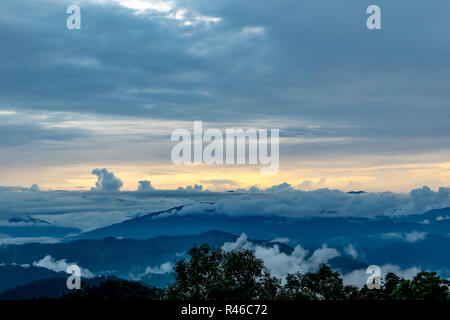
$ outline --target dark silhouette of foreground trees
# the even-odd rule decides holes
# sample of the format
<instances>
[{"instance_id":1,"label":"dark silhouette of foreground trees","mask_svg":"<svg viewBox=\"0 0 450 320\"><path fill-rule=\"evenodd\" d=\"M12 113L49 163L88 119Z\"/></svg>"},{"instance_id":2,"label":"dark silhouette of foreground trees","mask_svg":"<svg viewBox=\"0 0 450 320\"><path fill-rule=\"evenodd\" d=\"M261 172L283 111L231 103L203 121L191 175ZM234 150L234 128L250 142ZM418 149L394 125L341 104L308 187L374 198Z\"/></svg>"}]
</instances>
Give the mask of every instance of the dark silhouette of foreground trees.
<instances>
[{"instance_id":1,"label":"dark silhouette of foreground trees","mask_svg":"<svg viewBox=\"0 0 450 320\"><path fill-rule=\"evenodd\" d=\"M88 286L78 291L65 295L62 299L111 300L158 300L162 299L177 300L301 300L309 301L314 300L450 300L449 291L449 281L442 279L433 272L420 272L411 280L405 280L392 273L388 273L382 282L381 290L369 290L366 286L361 289L351 286L345 285L339 273L331 270L327 265L322 265L318 271L314 272L289 274L283 283L280 279L272 276L264 266L263 261L255 257L251 251L243 250L226 252L222 250L205 245L193 248L189 251L190 259L179 260L175 266L175 282L165 290L154 288L149 288L136 282L121 280L109 280L95 286Z\"/></svg>"},{"instance_id":2,"label":"dark silhouette of foreground trees","mask_svg":"<svg viewBox=\"0 0 450 320\"><path fill-rule=\"evenodd\" d=\"M190 259L185 259L178 262L175 267L175 282L167 290L165 298L177 300L240 300L257 299L312 300L450 300L449 286L450 282L442 279L433 272L420 272L411 280L405 280L392 273L386 275L379 290L374 289L370 290L366 286L361 289L351 286L345 285L339 273L331 270L327 265L322 265L318 272L288 274L283 285L280 279L274 278L264 266L263 261L255 257L252 252L245 250L227 252L204 245L200 247L194 247L189 251Z\"/></svg>"},{"instance_id":3,"label":"dark silhouette of foreground trees","mask_svg":"<svg viewBox=\"0 0 450 320\"><path fill-rule=\"evenodd\" d=\"M206 245L192 248L189 252L191 258L179 261L175 266L175 283L167 289L167 295L169 299L184 300L191 300L200 299L215 300L240 299L244 300L251 299L275 299L277 295L280 285L280 281L270 275L264 267L263 261L255 257L252 252L246 250L226 252L220 249L212 248Z\"/></svg>"},{"instance_id":4,"label":"dark silhouette of foreground trees","mask_svg":"<svg viewBox=\"0 0 450 320\"><path fill-rule=\"evenodd\" d=\"M310 272L303 274L300 273L290 274L286 277L286 284L282 287L279 288L279 294L277 298L289 300L353 300L358 298L358 290L356 287L343 285L343 281L338 272L333 272L327 265L323 265L316 273Z\"/></svg>"}]
</instances>

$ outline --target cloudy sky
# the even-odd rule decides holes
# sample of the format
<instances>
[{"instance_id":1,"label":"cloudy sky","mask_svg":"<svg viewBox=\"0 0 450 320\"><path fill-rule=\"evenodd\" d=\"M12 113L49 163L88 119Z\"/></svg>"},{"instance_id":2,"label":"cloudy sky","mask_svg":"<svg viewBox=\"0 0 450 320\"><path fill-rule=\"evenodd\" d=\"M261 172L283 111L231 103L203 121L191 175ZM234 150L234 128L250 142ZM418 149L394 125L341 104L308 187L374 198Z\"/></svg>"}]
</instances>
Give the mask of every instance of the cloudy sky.
<instances>
[{"instance_id":1,"label":"cloudy sky","mask_svg":"<svg viewBox=\"0 0 450 320\"><path fill-rule=\"evenodd\" d=\"M89 190L98 178L91 174L92 169L106 167L123 180L123 190L136 190L138 180L149 179L156 188L166 189L198 183L212 189L242 188L252 185L266 187L287 181L296 187L307 190L325 187L345 190L360 189L371 191L389 190L403 192L425 185L435 188L448 185L450 176L450 90L449 0L400 0L394 1L276 0L263 1L247 0L78 0L1 0L0 8L0 186L29 186L36 183L43 189ZM194 120L203 120L204 127L217 128L237 127L280 128L280 170L276 175L262 176L257 166L175 166L170 159L170 133L177 128L192 128ZM371 4L380 5L382 12L382 30L368 30L366 9ZM77 3L81 8L81 30L66 29L67 7Z\"/></svg>"}]
</instances>

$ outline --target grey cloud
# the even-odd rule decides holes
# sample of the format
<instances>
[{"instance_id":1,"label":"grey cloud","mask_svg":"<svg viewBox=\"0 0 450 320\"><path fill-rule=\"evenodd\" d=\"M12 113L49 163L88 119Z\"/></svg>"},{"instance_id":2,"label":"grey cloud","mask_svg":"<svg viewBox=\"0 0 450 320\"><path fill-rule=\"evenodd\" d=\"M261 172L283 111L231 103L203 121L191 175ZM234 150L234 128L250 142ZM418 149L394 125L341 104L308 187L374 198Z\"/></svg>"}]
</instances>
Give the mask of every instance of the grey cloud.
<instances>
[{"instance_id":1,"label":"grey cloud","mask_svg":"<svg viewBox=\"0 0 450 320\"><path fill-rule=\"evenodd\" d=\"M148 191L153 191L156 189L151 185L151 181L145 180L138 182L138 187L137 191L145 192Z\"/></svg>"},{"instance_id":2,"label":"grey cloud","mask_svg":"<svg viewBox=\"0 0 450 320\"><path fill-rule=\"evenodd\" d=\"M179 21L166 19L161 16L135 15L133 11L120 6L82 1L83 22L81 31L68 31L65 27L65 9L71 1L41 1L7 0L0 4L1 43L5 46L0 55L0 67L7 76L0 79L0 104L16 109L77 112L124 117L141 117L239 123L251 119L286 119L315 121L322 125L316 129L306 129L301 126L289 128L282 135L297 137L342 137L350 139L340 144L296 145L282 148L282 152L293 155L304 154L323 155L324 149L329 153L400 153L448 149L449 94L447 87L450 45L447 40L447 13L450 9L449 1L435 0L432 7L421 1L379 1L383 14L383 31L370 33L365 27L366 9L370 2L302 1L268 1L258 4L254 1L184 1L178 5L190 8L199 14L222 18L219 23L184 26ZM241 31L253 27L264 28L264 34L250 35ZM68 138L74 131L57 131L51 138ZM28 136L51 135L49 131L35 135L33 130ZM4 139L6 145L18 138ZM7 128L12 134L15 128Z\"/></svg>"},{"instance_id":3,"label":"grey cloud","mask_svg":"<svg viewBox=\"0 0 450 320\"><path fill-rule=\"evenodd\" d=\"M53 142L66 142L83 139L89 136L88 132L82 129L74 128L47 128L41 125L27 122L17 123L0 123L0 148L13 147L36 144L34 143Z\"/></svg>"},{"instance_id":4,"label":"grey cloud","mask_svg":"<svg viewBox=\"0 0 450 320\"><path fill-rule=\"evenodd\" d=\"M234 198L220 198L212 204L199 203L182 209L181 213L187 214L198 213L203 213L207 214L213 212L232 216L239 215L278 215L290 217L329 216L356 216L373 217L379 215L403 215L417 213L421 213L434 208L442 208L450 206L450 198L446 192L449 188L441 188L436 192L431 190L426 203L421 202L423 189L412 190L409 195L389 192L353 194L337 190L321 189L310 191L295 190L286 183L263 190L256 188L245 190L240 189Z\"/></svg>"}]
</instances>

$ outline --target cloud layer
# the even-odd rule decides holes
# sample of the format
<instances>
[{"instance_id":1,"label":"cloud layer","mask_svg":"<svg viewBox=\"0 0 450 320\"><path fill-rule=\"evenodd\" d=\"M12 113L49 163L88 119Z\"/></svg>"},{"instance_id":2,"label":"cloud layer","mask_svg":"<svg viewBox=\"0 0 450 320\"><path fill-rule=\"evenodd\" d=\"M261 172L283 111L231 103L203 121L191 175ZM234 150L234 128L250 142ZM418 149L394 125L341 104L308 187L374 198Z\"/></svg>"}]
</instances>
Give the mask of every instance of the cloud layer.
<instances>
[{"instance_id":1,"label":"cloud layer","mask_svg":"<svg viewBox=\"0 0 450 320\"><path fill-rule=\"evenodd\" d=\"M304 191L293 189L289 184L285 183L263 190L254 187L247 189L238 189L239 194L232 198L224 197L213 203L199 203L193 206L183 208L182 212L187 214L197 212L205 213L212 212L229 215L278 215L290 217L329 216L356 216L373 217L379 215L404 215L424 212L431 209L446 207L450 206L449 188L441 188L437 191L433 191L428 187L412 190L408 195L389 192L353 194L337 190L323 189L311 191Z\"/></svg>"}]
</instances>

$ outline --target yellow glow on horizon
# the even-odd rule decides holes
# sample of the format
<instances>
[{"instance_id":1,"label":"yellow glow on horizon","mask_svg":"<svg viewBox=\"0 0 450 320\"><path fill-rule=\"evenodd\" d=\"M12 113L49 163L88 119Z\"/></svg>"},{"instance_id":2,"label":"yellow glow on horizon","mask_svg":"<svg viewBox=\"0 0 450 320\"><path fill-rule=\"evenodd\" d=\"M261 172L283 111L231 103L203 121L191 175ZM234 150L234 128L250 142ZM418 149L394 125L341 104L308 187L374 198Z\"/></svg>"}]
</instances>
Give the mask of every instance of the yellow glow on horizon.
<instances>
[{"instance_id":1,"label":"yellow glow on horizon","mask_svg":"<svg viewBox=\"0 0 450 320\"><path fill-rule=\"evenodd\" d=\"M260 175L260 167L246 166L230 166L226 167L201 165L195 166L176 166L172 164L144 165L120 165L114 164L101 166L89 164L73 166L59 166L35 169L31 168L12 170L0 173L1 185L20 186L28 187L37 182L42 190L90 190L95 184L97 177L91 174L92 169L97 167L106 168L123 181L122 191L131 191L136 190L140 180L150 180L153 186L157 189L169 190L196 184L203 185L206 190L219 191L256 186L260 188L266 188L286 182L299 189L308 190L323 188L338 189L346 191L351 190L408 192L412 189L426 185L435 189L441 186L448 186L450 175L450 162L430 163L372 166L374 167L348 167L323 163L314 167L293 163L280 169L276 175ZM429 177L440 177L433 179Z\"/></svg>"}]
</instances>

